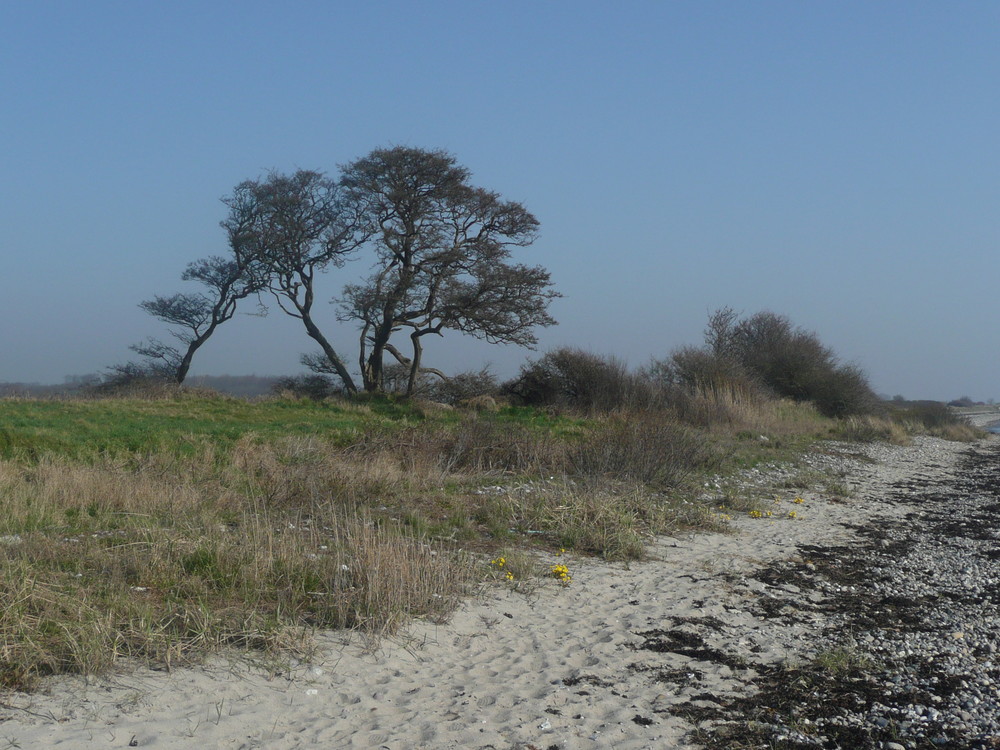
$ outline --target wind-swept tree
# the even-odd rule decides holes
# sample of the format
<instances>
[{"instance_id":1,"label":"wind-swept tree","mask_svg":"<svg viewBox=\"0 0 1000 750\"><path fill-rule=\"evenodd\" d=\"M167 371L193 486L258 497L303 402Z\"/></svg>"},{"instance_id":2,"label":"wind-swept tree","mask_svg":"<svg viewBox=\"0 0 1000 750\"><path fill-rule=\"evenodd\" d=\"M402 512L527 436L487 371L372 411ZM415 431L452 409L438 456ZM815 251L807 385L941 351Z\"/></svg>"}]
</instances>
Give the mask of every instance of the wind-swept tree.
<instances>
[{"instance_id":1,"label":"wind-swept tree","mask_svg":"<svg viewBox=\"0 0 1000 750\"><path fill-rule=\"evenodd\" d=\"M148 374L183 383L188 373L195 353L211 336L219 326L234 316L238 302L260 290L259 282L245 264L236 259L229 259L214 256L190 263L182 274L182 280L200 281L208 293L177 294L167 297L156 296L140 303L140 307L151 315L173 327L170 332L183 346L182 350L153 338L130 348L147 359L149 363L144 369Z\"/></svg>"},{"instance_id":2,"label":"wind-swept tree","mask_svg":"<svg viewBox=\"0 0 1000 750\"><path fill-rule=\"evenodd\" d=\"M452 329L493 342L532 346L537 342L533 328L556 323L546 310L551 300L561 295L551 289L550 274L543 268L511 263L511 248L530 245L537 236L538 221L521 203L503 200L498 194L469 184L470 172L445 151L396 147L376 150L344 167L340 183L360 222L359 233L376 258L372 273L361 283L346 286L340 304L340 319L358 321L361 326L359 362L366 391L383 390L385 352L411 369L407 391L411 392L421 372L438 372L422 366L423 337ZM403 354L390 340L394 332L408 330L412 355Z\"/></svg>"},{"instance_id":3,"label":"wind-swept tree","mask_svg":"<svg viewBox=\"0 0 1000 750\"><path fill-rule=\"evenodd\" d=\"M316 276L331 266L339 267L364 239L350 207L342 200L339 186L319 172L300 170L291 175L271 173L265 179L242 182L224 202L230 209L230 215L222 224L229 234L229 242L237 261L252 269L261 286L270 292L285 313L302 321L308 335L320 345L324 356L348 392L356 392L357 388L342 359L319 327L313 315Z\"/></svg>"}]
</instances>

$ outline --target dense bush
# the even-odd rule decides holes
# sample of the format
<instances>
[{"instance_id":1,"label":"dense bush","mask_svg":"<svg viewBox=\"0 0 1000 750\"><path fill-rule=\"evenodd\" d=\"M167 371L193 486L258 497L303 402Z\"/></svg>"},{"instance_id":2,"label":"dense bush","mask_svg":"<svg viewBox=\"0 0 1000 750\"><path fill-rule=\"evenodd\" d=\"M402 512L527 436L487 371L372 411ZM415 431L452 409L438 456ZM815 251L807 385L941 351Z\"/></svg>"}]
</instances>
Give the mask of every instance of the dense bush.
<instances>
[{"instance_id":1,"label":"dense bush","mask_svg":"<svg viewBox=\"0 0 1000 750\"><path fill-rule=\"evenodd\" d=\"M589 433L575 448L570 457L573 473L583 476L604 476L637 481L659 488L676 487L695 471L713 465L716 458L697 435L666 418L625 419L615 418Z\"/></svg>"},{"instance_id":2,"label":"dense bush","mask_svg":"<svg viewBox=\"0 0 1000 750\"><path fill-rule=\"evenodd\" d=\"M500 385L495 375L487 368L483 368L477 371L468 371L457 373L445 380L437 379L430 383L419 394L434 401L453 405L457 405L472 399L499 394Z\"/></svg>"},{"instance_id":3,"label":"dense bush","mask_svg":"<svg viewBox=\"0 0 1000 750\"><path fill-rule=\"evenodd\" d=\"M973 401L969 396L963 396L959 398L951 401L947 405L951 407L957 407L964 408L976 406L976 402Z\"/></svg>"},{"instance_id":4,"label":"dense bush","mask_svg":"<svg viewBox=\"0 0 1000 750\"><path fill-rule=\"evenodd\" d=\"M901 422L907 422L921 426L928 429L935 429L957 425L969 425L968 420L952 411L949 407L942 403L931 401L914 401L902 406L895 406L892 415L895 420Z\"/></svg>"},{"instance_id":5,"label":"dense bush","mask_svg":"<svg viewBox=\"0 0 1000 750\"><path fill-rule=\"evenodd\" d=\"M519 403L532 406L561 406L588 412L605 412L631 408L644 408L655 401L655 392L646 379L629 372L624 363L613 357L602 356L574 348L560 348L547 353L539 359L524 365L517 377L502 386L501 391Z\"/></svg>"},{"instance_id":6,"label":"dense bush","mask_svg":"<svg viewBox=\"0 0 1000 750\"><path fill-rule=\"evenodd\" d=\"M716 353L710 349L687 346L676 350L665 360L654 360L647 370L647 374L656 381L668 385L675 385L694 391L709 392L721 389L729 390L736 386L750 391L759 390L759 384L755 377L736 359Z\"/></svg>"},{"instance_id":7,"label":"dense bush","mask_svg":"<svg viewBox=\"0 0 1000 750\"><path fill-rule=\"evenodd\" d=\"M788 318L768 311L760 312L742 320L730 309L725 308L711 315L705 337L705 348L679 350L665 363L659 363L660 370L668 379L691 390L717 389L725 384L744 390L754 387L763 387L780 397L812 402L822 414L832 417L875 413L878 409L878 400L860 369L853 365L841 365L831 349L823 345L815 334L794 326Z\"/></svg>"},{"instance_id":8,"label":"dense bush","mask_svg":"<svg viewBox=\"0 0 1000 750\"><path fill-rule=\"evenodd\" d=\"M811 380L806 382L807 392L806 400L812 401L821 413L833 417L840 417L852 415L872 415L881 411L879 399L873 392L863 371L854 365L843 365L824 370L815 371Z\"/></svg>"}]
</instances>

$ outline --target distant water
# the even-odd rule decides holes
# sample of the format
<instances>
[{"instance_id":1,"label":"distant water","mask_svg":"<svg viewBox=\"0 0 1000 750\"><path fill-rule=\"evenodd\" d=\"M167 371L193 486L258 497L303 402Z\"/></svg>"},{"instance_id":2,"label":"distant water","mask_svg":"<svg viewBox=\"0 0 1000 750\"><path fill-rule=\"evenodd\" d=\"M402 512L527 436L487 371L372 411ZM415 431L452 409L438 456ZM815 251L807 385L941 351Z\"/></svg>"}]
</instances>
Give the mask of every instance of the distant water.
<instances>
[{"instance_id":1,"label":"distant water","mask_svg":"<svg viewBox=\"0 0 1000 750\"><path fill-rule=\"evenodd\" d=\"M995 424L986 425L984 429L989 432L993 433L1000 434L1000 423L993 423Z\"/></svg>"}]
</instances>

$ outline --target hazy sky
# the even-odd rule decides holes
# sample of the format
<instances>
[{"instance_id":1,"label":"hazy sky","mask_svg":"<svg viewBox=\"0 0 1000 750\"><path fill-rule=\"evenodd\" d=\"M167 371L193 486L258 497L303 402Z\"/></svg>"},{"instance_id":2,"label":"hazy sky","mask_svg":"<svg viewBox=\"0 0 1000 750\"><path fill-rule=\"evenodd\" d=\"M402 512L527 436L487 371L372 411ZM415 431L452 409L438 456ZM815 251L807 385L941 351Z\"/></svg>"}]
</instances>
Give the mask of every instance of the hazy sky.
<instances>
[{"instance_id":1,"label":"hazy sky","mask_svg":"<svg viewBox=\"0 0 1000 750\"><path fill-rule=\"evenodd\" d=\"M246 178L303 168L327 171L387 144L447 149L473 171L475 183L524 203L541 221L541 238L516 259L547 266L564 297L551 310L561 325L541 332L542 349L568 344L619 356L634 366L699 340L709 311L727 305L749 314L766 308L786 315L867 371L877 391L917 398L1000 397L997 295L1000 264L1000 5L994 2L439 2L22 2L0 2L0 229L0 381L54 382L131 358L128 345L165 330L135 306L152 295L197 290L178 278L189 260L226 252L220 199ZM223 327L195 359L194 374L285 374L299 371L298 354L316 349L298 323L275 308L267 319L243 316ZM512 375L530 352L466 342L454 335L426 343L425 362L453 371L490 363L503 375ZM354 361L355 330L335 322L333 305L319 311L345 358ZM321 278L319 292L330 298L367 267L359 262Z\"/></svg>"}]
</instances>

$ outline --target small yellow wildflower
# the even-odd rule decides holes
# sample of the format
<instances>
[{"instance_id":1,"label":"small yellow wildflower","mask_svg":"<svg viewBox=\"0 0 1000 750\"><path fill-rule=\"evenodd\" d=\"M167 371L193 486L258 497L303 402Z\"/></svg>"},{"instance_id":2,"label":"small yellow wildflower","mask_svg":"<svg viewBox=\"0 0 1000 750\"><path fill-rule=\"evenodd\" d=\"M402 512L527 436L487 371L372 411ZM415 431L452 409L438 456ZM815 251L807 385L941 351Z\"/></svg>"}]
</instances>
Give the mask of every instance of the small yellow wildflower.
<instances>
[{"instance_id":1,"label":"small yellow wildflower","mask_svg":"<svg viewBox=\"0 0 1000 750\"><path fill-rule=\"evenodd\" d=\"M551 574L564 585L567 585L573 580L566 565L562 564L551 566Z\"/></svg>"},{"instance_id":2,"label":"small yellow wildflower","mask_svg":"<svg viewBox=\"0 0 1000 750\"><path fill-rule=\"evenodd\" d=\"M509 570L507 570L505 575L505 579L509 581L513 581L514 579L514 574Z\"/></svg>"},{"instance_id":3,"label":"small yellow wildflower","mask_svg":"<svg viewBox=\"0 0 1000 750\"><path fill-rule=\"evenodd\" d=\"M795 519L799 517L797 512L793 510L788 512L788 518Z\"/></svg>"},{"instance_id":4,"label":"small yellow wildflower","mask_svg":"<svg viewBox=\"0 0 1000 750\"><path fill-rule=\"evenodd\" d=\"M763 516L762 512L758 510L751 510L748 515L752 518L762 518Z\"/></svg>"},{"instance_id":5,"label":"small yellow wildflower","mask_svg":"<svg viewBox=\"0 0 1000 750\"><path fill-rule=\"evenodd\" d=\"M490 564L495 567L499 569L504 568L507 562L505 558L501 556L492 560Z\"/></svg>"},{"instance_id":6,"label":"small yellow wildflower","mask_svg":"<svg viewBox=\"0 0 1000 750\"><path fill-rule=\"evenodd\" d=\"M801 497L796 497L792 502L796 504L802 504L806 501Z\"/></svg>"}]
</instances>

